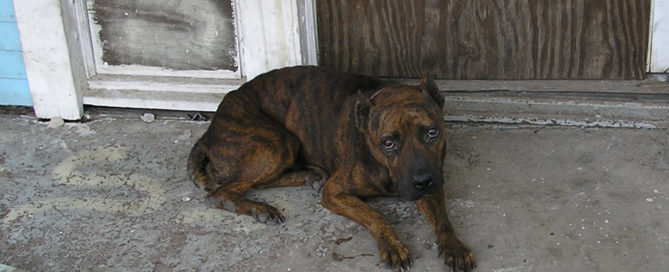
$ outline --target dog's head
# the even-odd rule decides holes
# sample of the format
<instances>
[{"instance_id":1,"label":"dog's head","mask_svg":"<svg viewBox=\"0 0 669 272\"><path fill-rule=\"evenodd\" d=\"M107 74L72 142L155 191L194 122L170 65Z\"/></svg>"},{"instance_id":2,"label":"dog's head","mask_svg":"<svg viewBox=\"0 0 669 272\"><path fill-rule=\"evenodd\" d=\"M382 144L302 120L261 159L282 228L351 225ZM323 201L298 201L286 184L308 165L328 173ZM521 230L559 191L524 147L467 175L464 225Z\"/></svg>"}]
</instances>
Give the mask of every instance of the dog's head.
<instances>
[{"instance_id":1,"label":"dog's head","mask_svg":"<svg viewBox=\"0 0 669 272\"><path fill-rule=\"evenodd\" d=\"M419 86L411 86L403 84L397 84L385 87L370 98L358 93L356 104L356 123L364 138L369 149L376 160L387 168L395 188L403 199L414 200L420 199L423 195L437 192L443 184L443 166L446 147L445 126L442 113L444 100L433 81L428 77L424 77Z\"/></svg>"}]
</instances>

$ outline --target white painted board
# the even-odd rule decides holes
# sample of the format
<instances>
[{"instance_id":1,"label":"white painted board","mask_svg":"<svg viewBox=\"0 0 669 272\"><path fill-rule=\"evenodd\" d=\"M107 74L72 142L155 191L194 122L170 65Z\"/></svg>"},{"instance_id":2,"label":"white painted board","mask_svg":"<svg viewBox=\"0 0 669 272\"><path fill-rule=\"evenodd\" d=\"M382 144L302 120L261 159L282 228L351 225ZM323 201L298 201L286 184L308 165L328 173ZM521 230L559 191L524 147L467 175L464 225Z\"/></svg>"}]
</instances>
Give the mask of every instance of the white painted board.
<instances>
[{"instance_id":1,"label":"white painted board","mask_svg":"<svg viewBox=\"0 0 669 272\"><path fill-rule=\"evenodd\" d=\"M666 73L669 69L669 0L654 0L652 6L651 38L649 64L649 72L654 73Z\"/></svg>"}]
</instances>

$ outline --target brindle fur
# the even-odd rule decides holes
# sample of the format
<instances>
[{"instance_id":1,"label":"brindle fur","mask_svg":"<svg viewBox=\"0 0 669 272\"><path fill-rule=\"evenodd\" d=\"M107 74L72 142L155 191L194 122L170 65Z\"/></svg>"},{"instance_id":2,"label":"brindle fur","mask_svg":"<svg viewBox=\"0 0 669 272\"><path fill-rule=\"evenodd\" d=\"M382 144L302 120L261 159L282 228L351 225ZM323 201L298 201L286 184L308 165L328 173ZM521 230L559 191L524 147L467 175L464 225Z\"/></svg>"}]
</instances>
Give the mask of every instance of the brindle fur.
<instances>
[{"instance_id":1,"label":"brindle fur","mask_svg":"<svg viewBox=\"0 0 669 272\"><path fill-rule=\"evenodd\" d=\"M303 66L275 70L259 76L227 95L220 105L209 128L191 151L187 167L194 182L208 190L207 200L219 208L255 217L259 221L274 224L283 222L284 218L277 209L265 203L250 201L243 196L251 188L310 185L322 185L322 203L327 209L356 221L368 229L378 243L381 262L394 269L408 269L411 263L409 251L391 230L391 226L384 216L366 204L364 199L380 196L397 196L414 201L436 234L440 255L444 257L446 268L458 271L470 271L474 266L474 255L456 237L446 214L442 169L446 149L445 138L445 125L442 118L443 100L432 80L425 78L418 87L355 74L341 73L324 68ZM393 139L393 148L384 147L385 139ZM428 136L429 129L436 129L437 137Z\"/></svg>"}]
</instances>

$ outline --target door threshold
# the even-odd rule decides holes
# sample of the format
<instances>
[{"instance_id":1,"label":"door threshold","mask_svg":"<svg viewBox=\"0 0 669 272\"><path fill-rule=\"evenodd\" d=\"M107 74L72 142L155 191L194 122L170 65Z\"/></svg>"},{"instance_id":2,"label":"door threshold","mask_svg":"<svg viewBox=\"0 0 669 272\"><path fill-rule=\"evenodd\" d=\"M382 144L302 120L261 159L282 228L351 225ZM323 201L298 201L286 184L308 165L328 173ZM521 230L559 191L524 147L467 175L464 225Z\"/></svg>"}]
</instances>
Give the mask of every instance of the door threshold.
<instances>
[{"instance_id":1,"label":"door threshold","mask_svg":"<svg viewBox=\"0 0 669 272\"><path fill-rule=\"evenodd\" d=\"M156 109L187 111L215 111L226 93L238 88L245 81L240 79L209 79L197 78L163 77L159 78L155 77L108 75L99 75L88 80L88 89L83 97L83 103L86 105L110 107Z\"/></svg>"},{"instance_id":2,"label":"door threshold","mask_svg":"<svg viewBox=\"0 0 669 272\"><path fill-rule=\"evenodd\" d=\"M517 124L595 127L669 128L669 84L664 81L651 79L642 81L570 80L524 81L446 80L438 80L437 84L442 91L446 99L444 119L453 122L471 122ZM89 89L84 96L84 104L93 106L171 110L201 112L215 112L226 93L238 88L245 80L181 78L163 78L159 81L152 77L98 76L89 80ZM409 84L418 84L419 80L405 80Z\"/></svg>"}]
</instances>

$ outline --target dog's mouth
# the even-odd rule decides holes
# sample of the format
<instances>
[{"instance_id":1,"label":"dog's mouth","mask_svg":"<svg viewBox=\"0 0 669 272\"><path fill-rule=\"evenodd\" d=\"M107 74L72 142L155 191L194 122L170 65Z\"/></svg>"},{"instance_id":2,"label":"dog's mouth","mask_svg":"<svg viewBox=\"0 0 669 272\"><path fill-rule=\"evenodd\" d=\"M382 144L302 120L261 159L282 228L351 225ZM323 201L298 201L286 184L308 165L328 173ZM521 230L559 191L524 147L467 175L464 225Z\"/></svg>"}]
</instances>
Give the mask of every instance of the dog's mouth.
<instances>
[{"instance_id":1,"label":"dog's mouth","mask_svg":"<svg viewBox=\"0 0 669 272\"><path fill-rule=\"evenodd\" d=\"M403 190L400 190L400 197L405 200L414 201L421 199L423 196L432 194L437 193L443 184L443 180L435 180L428 185L422 186L417 186L412 182L402 183L407 184Z\"/></svg>"},{"instance_id":2,"label":"dog's mouth","mask_svg":"<svg viewBox=\"0 0 669 272\"><path fill-rule=\"evenodd\" d=\"M401 198L408 201L416 201L421 199L427 193L421 192L415 192L417 191L406 194L403 194L402 193Z\"/></svg>"}]
</instances>

